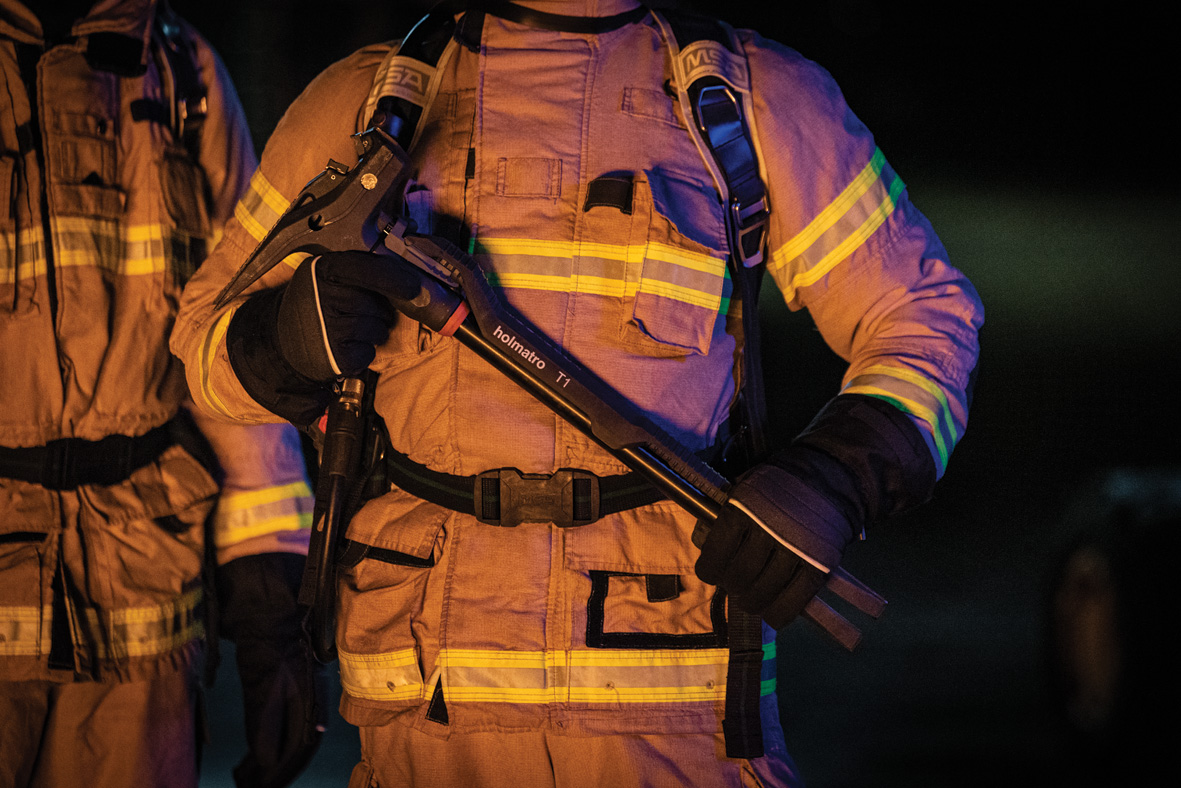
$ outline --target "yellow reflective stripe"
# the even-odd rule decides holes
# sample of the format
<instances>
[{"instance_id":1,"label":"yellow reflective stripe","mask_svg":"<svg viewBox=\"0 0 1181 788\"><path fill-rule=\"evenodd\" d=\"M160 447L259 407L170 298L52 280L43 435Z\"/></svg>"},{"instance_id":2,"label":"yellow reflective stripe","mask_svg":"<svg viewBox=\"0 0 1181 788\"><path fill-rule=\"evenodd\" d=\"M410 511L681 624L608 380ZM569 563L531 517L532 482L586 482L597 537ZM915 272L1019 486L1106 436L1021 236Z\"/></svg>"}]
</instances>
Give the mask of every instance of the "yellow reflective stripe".
<instances>
[{"instance_id":1,"label":"yellow reflective stripe","mask_svg":"<svg viewBox=\"0 0 1181 788\"><path fill-rule=\"evenodd\" d=\"M286 501L302 496L306 497L312 495L309 485L303 481L298 481L283 485L278 485L260 489L243 491L228 491L219 496L218 507L222 512L242 512L282 501Z\"/></svg>"},{"instance_id":2,"label":"yellow reflective stripe","mask_svg":"<svg viewBox=\"0 0 1181 788\"><path fill-rule=\"evenodd\" d=\"M444 650L440 655L446 696L449 702L500 702L537 704L561 702L603 703L655 703L718 700L724 697L728 653L727 649L647 650L593 650L525 652L482 650Z\"/></svg>"},{"instance_id":3,"label":"yellow reflective stripe","mask_svg":"<svg viewBox=\"0 0 1181 788\"><path fill-rule=\"evenodd\" d=\"M206 334L201 346L198 372L200 392L204 400L212 409L229 418L234 418L234 415L215 392L210 379L218 350L227 331L231 319L236 309L232 307L226 309L212 324Z\"/></svg>"},{"instance_id":4,"label":"yellow reflective stripe","mask_svg":"<svg viewBox=\"0 0 1181 788\"><path fill-rule=\"evenodd\" d=\"M299 482L256 490L223 492L219 498L214 518L214 538L216 546L221 548L240 543L252 538L287 531L307 530L311 528L313 502L311 490L306 482Z\"/></svg>"},{"instance_id":5,"label":"yellow reflective stripe","mask_svg":"<svg viewBox=\"0 0 1181 788\"><path fill-rule=\"evenodd\" d=\"M890 170L892 179L887 186L881 177L887 166L881 149L876 149L872 159L843 192L799 233L770 255L768 268L787 298L791 299L797 289L815 283L864 243L886 220L894 212L898 197L905 188L905 183ZM854 221L857 225L847 233L841 228Z\"/></svg>"},{"instance_id":6,"label":"yellow reflective stripe","mask_svg":"<svg viewBox=\"0 0 1181 788\"><path fill-rule=\"evenodd\" d=\"M842 391L846 393L859 393L877 397L890 402L903 411L928 425L933 437L941 470L945 468L950 454L960 436L945 394L937 384L912 370L879 364L867 368L854 377Z\"/></svg>"},{"instance_id":7,"label":"yellow reflective stripe","mask_svg":"<svg viewBox=\"0 0 1181 788\"><path fill-rule=\"evenodd\" d=\"M241 225L258 241L262 240L291 204L266 178L260 170L256 170L252 176L247 189L235 208L234 215Z\"/></svg>"},{"instance_id":8,"label":"yellow reflective stripe","mask_svg":"<svg viewBox=\"0 0 1181 788\"><path fill-rule=\"evenodd\" d=\"M51 610L49 606L41 608L29 606L0 606L0 656L36 656L48 652L50 641L50 622Z\"/></svg>"},{"instance_id":9,"label":"yellow reflective stripe","mask_svg":"<svg viewBox=\"0 0 1181 788\"><path fill-rule=\"evenodd\" d=\"M488 281L495 286L509 288L568 293L576 292L611 297L633 297L639 289L639 282L630 283L615 279L582 275L571 276L558 276L496 272L489 274Z\"/></svg>"},{"instance_id":10,"label":"yellow reflective stripe","mask_svg":"<svg viewBox=\"0 0 1181 788\"><path fill-rule=\"evenodd\" d=\"M122 608L104 612L89 607L82 611L96 658L121 658L153 656L166 653L204 635L204 625L196 613L203 597L202 588L196 588L162 605ZM51 607L0 607L0 656L35 656L48 653L51 638L50 633L52 614Z\"/></svg>"},{"instance_id":11,"label":"yellow reflective stripe","mask_svg":"<svg viewBox=\"0 0 1181 788\"><path fill-rule=\"evenodd\" d=\"M175 227L158 223L123 226L117 221L82 217L55 217L52 222L55 240L55 264L60 268L96 267L120 276L142 276L178 270L188 276L199 262L195 242L205 243L208 239L181 232ZM0 284L8 284L46 274L46 262L42 231L38 228L21 232L19 238L12 232L0 235L0 258L5 264L0 267ZM18 250L21 263L17 269L7 262L16 258Z\"/></svg>"},{"instance_id":12,"label":"yellow reflective stripe","mask_svg":"<svg viewBox=\"0 0 1181 788\"><path fill-rule=\"evenodd\" d=\"M138 225L121 228L114 222L81 217L61 217L53 219L53 229L57 240L55 262L59 267L103 266L103 263L113 263L117 266L113 273L127 276L144 275L166 271L171 263L165 256L164 226L158 224ZM109 248L103 249L105 243Z\"/></svg>"},{"instance_id":13,"label":"yellow reflective stripe","mask_svg":"<svg viewBox=\"0 0 1181 788\"><path fill-rule=\"evenodd\" d=\"M43 233L39 226L35 228L22 228L19 233L9 232L0 234L0 284L13 284L17 281L31 279L46 273L46 261L43 247ZM12 264L16 259L22 261L17 265Z\"/></svg>"},{"instance_id":14,"label":"yellow reflective stripe","mask_svg":"<svg viewBox=\"0 0 1181 788\"><path fill-rule=\"evenodd\" d=\"M621 245L592 242L552 241L528 239L481 238L475 242L476 254L486 253L501 256L519 255L571 259L575 257L586 257L629 262L640 262L648 258L672 263L696 270L719 274L724 271L725 261L708 254L657 243L649 243L641 245Z\"/></svg>"},{"instance_id":15,"label":"yellow reflective stripe","mask_svg":"<svg viewBox=\"0 0 1181 788\"><path fill-rule=\"evenodd\" d=\"M196 613L203 596L202 588L195 588L170 602L156 606L122 608L103 613L91 608L85 610L86 621L95 635L106 635L94 637L96 654L100 658L118 658L152 656L166 653L204 635L204 625Z\"/></svg>"},{"instance_id":16,"label":"yellow reflective stripe","mask_svg":"<svg viewBox=\"0 0 1181 788\"><path fill-rule=\"evenodd\" d=\"M447 702L494 702L534 704L565 702L596 703L661 703L721 700L724 696L729 651L724 649L527 651L443 649L438 658ZM379 700L400 700L424 698L424 689L415 648L366 655L339 651L342 687L355 697Z\"/></svg>"},{"instance_id":17,"label":"yellow reflective stripe","mask_svg":"<svg viewBox=\"0 0 1181 788\"><path fill-rule=\"evenodd\" d=\"M642 292L717 311L724 300L722 293L724 286L711 287L698 276L698 284L707 289L672 280L683 280L695 273L723 280L727 277L725 259L661 244L631 245L614 245L598 243L554 242L527 239L480 239L476 244L476 254L497 256L497 270L488 274L489 282L498 287L568 293L580 293L610 297L633 297ZM651 267L639 281L629 281L623 277L625 271L621 270L619 277L599 276L585 273L563 274L544 274L529 270L513 270L515 257L572 260L576 257L628 263L646 263Z\"/></svg>"},{"instance_id":18,"label":"yellow reflective stripe","mask_svg":"<svg viewBox=\"0 0 1181 788\"><path fill-rule=\"evenodd\" d=\"M772 256L773 265L778 265L785 261L789 261L801 255L840 220L860 199L878 179L885 162L884 155L880 148L876 148L870 161L838 197L814 218L805 228L776 251Z\"/></svg>"},{"instance_id":19,"label":"yellow reflective stripe","mask_svg":"<svg viewBox=\"0 0 1181 788\"><path fill-rule=\"evenodd\" d=\"M423 684L418 666L417 650L412 648L391 652L367 655L353 653L337 648L342 689L354 697L375 700L410 700L423 698Z\"/></svg>"},{"instance_id":20,"label":"yellow reflective stripe","mask_svg":"<svg viewBox=\"0 0 1181 788\"><path fill-rule=\"evenodd\" d=\"M706 294L691 288L651 279L646 279L641 282L639 291L676 300L695 306L703 307L712 311L717 311L721 302L720 294L716 295Z\"/></svg>"}]
</instances>

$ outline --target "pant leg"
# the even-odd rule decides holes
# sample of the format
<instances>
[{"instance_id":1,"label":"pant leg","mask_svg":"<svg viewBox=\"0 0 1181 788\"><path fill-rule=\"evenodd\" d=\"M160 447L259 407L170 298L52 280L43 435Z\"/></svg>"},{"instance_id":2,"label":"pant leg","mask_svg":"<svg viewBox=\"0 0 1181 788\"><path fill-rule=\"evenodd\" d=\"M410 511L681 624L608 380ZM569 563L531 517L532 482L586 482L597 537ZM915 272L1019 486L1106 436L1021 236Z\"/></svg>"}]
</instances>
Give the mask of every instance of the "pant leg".
<instances>
[{"instance_id":1,"label":"pant leg","mask_svg":"<svg viewBox=\"0 0 1181 788\"><path fill-rule=\"evenodd\" d=\"M13 760L31 767L22 777L13 770L13 788L53 788L80 784L80 780L90 788L197 788L197 736L195 706L198 689L193 677L183 672L169 672L148 681L110 684L93 682L54 684L46 682L21 682L19 690L0 693L0 716L3 733L4 766L0 768L0 786L7 788L8 735L11 728L28 742L27 750ZM33 715L25 726L9 723L9 711L19 712L20 704ZM35 730L33 721L41 709L41 730Z\"/></svg>"},{"instance_id":2,"label":"pant leg","mask_svg":"<svg viewBox=\"0 0 1181 788\"><path fill-rule=\"evenodd\" d=\"M27 788L35 767L41 739L49 709L52 684L42 681L1 681L0 686L0 788Z\"/></svg>"},{"instance_id":3,"label":"pant leg","mask_svg":"<svg viewBox=\"0 0 1181 788\"><path fill-rule=\"evenodd\" d=\"M416 785L425 788L556 788L545 737L541 732L503 733L498 732L455 734L444 740L395 723L384 726L359 728L363 762L354 772L349 788L409 788ZM368 782L364 780L366 767L373 772Z\"/></svg>"},{"instance_id":4,"label":"pant leg","mask_svg":"<svg viewBox=\"0 0 1181 788\"><path fill-rule=\"evenodd\" d=\"M607 785L619 788L794 788L801 785L794 778L794 766L785 769L776 752L770 751L762 758L751 760L726 758L723 737L719 734L659 734L584 738L550 736L549 740L557 787L562 788L594 788Z\"/></svg>"},{"instance_id":5,"label":"pant leg","mask_svg":"<svg viewBox=\"0 0 1181 788\"><path fill-rule=\"evenodd\" d=\"M562 736L540 732L454 734L443 740L394 723L386 726L360 728L363 762L354 772L349 788L603 788L684 788L794 788L800 786L794 768L782 747L773 747L766 756L775 763L726 758L722 735L697 734L602 736Z\"/></svg>"}]
</instances>

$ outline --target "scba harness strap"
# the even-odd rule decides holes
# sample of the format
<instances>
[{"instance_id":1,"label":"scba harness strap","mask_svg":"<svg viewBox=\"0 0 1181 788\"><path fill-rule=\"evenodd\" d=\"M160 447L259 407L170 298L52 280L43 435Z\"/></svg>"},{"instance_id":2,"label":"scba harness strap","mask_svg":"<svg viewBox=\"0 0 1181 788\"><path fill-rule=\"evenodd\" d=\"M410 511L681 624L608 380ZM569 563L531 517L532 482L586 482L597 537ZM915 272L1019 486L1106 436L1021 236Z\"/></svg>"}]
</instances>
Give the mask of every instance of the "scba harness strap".
<instances>
[{"instance_id":1,"label":"scba harness strap","mask_svg":"<svg viewBox=\"0 0 1181 788\"><path fill-rule=\"evenodd\" d=\"M412 150L438 90L438 75L460 46L478 53L485 13L538 27L591 33L641 21L651 13L669 48L677 98L690 134L726 208L725 215L731 270L741 298L744 338L742 385L735 411L744 465L752 465L768 453L767 425L756 305L762 274L769 204L760 168L749 98L749 68L733 29L718 20L680 11L639 9L592 23L578 18L536 13L509 3L482 4L447 1L436 5L394 48L379 67L365 109L366 128L381 126L407 151ZM755 758L763 755L760 703L763 659L761 620L731 605L729 612L729 661L723 729L728 758ZM523 480L499 470L480 475L470 504L471 477L444 484L417 483L435 473L419 465L395 459L386 465L395 485L423 499L481 516L490 496L480 496L484 484L496 485L501 496ZM551 521L567 508L576 514L579 477L557 480L556 476L526 482L559 499L550 486L569 490L571 500L556 507L559 514L532 514Z\"/></svg>"}]
</instances>

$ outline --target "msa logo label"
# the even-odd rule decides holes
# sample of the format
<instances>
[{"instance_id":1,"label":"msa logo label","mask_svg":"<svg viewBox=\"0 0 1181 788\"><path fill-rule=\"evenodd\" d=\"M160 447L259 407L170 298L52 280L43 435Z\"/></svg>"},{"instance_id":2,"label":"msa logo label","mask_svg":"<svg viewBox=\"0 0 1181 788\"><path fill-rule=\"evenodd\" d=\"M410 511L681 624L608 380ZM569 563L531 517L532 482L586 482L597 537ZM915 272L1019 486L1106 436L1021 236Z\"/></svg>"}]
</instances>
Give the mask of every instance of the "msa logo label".
<instances>
[{"instance_id":1,"label":"msa logo label","mask_svg":"<svg viewBox=\"0 0 1181 788\"><path fill-rule=\"evenodd\" d=\"M515 336L505 331L498 325L494 330L494 336L516 353L540 370L546 369L546 362L531 350L518 341Z\"/></svg>"},{"instance_id":2,"label":"msa logo label","mask_svg":"<svg viewBox=\"0 0 1181 788\"><path fill-rule=\"evenodd\" d=\"M391 62L384 80L382 93L397 96L421 105L425 100L427 90L435 70L407 57L395 57Z\"/></svg>"},{"instance_id":3,"label":"msa logo label","mask_svg":"<svg viewBox=\"0 0 1181 788\"><path fill-rule=\"evenodd\" d=\"M681 67L685 74L685 84L688 85L701 77L714 76L721 78L739 91L748 90L745 68L738 63L736 57L719 43L711 40L700 40L692 43L679 53Z\"/></svg>"}]
</instances>

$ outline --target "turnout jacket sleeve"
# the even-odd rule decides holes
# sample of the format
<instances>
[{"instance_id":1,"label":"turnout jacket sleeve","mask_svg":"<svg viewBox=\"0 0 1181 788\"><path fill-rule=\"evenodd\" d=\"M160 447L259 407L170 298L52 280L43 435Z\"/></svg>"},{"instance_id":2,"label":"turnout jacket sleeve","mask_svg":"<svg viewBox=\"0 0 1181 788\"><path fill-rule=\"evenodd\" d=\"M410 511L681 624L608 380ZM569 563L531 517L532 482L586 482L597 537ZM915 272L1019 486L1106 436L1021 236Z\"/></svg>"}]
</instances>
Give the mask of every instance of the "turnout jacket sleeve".
<instances>
[{"instance_id":1,"label":"turnout jacket sleeve","mask_svg":"<svg viewBox=\"0 0 1181 788\"><path fill-rule=\"evenodd\" d=\"M270 552L307 553L313 501L297 431L289 424L244 425L215 420L188 407L218 462L219 492L213 518L213 536L219 565L246 555ZM189 37L197 43L197 57L211 106L221 107L220 122L207 121L202 128L198 147L201 166L207 182L212 235L210 246L215 249L234 213L237 201L245 194L258 161L241 104L229 74L218 56L194 30ZM205 271L213 259L209 257L197 271Z\"/></svg>"},{"instance_id":2,"label":"turnout jacket sleeve","mask_svg":"<svg viewBox=\"0 0 1181 788\"><path fill-rule=\"evenodd\" d=\"M938 475L942 475L951 452L965 429L984 310L972 283L948 262L948 254L926 218L911 203L904 183L892 169L868 130L850 110L834 81L824 69L790 49L746 30L739 33L750 64L755 134L763 161L771 211L767 247L767 269L791 310L808 309L827 344L849 364L840 391L878 397L905 412L918 427L932 453ZM774 353L774 337L768 337L768 352Z\"/></svg>"},{"instance_id":3,"label":"turnout jacket sleeve","mask_svg":"<svg viewBox=\"0 0 1181 788\"><path fill-rule=\"evenodd\" d=\"M258 161L243 108L229 73L218 55L200 35L190 29L189 37L197 43L196 51L198 66L201 70L209 105L221 107L221 122L207 122L203 124L199 142L199 157L209 190L209 208L213 234L211 249L215 247L233 213L235 204L244 192Z\"/></svg>"},{"instance_id":4,"label":"turnout jacket sleeve","mask_svg":"<svg viewBox=\"0 0 1181 788\"><path fill-rule=\"evenodd\" d=\"M290 259L279 265L223 310L215 312L212 305L218 294L306 184L323 170L331 158L351 166L357 160L351 137L355 131L358 114L365 101L375 71L388 46L368 47L333 65L314 79L284 114L265 147L260 162L226 226L224 237L186 287L171 342L172 351L184 361L189 387L198 410L217 419L273 424L278 418L253 401L238 382L230 366L226 348L226 329L235 310L254 292L283 285L290 277L299 259Z\"/></svg>"}]
</instances>

